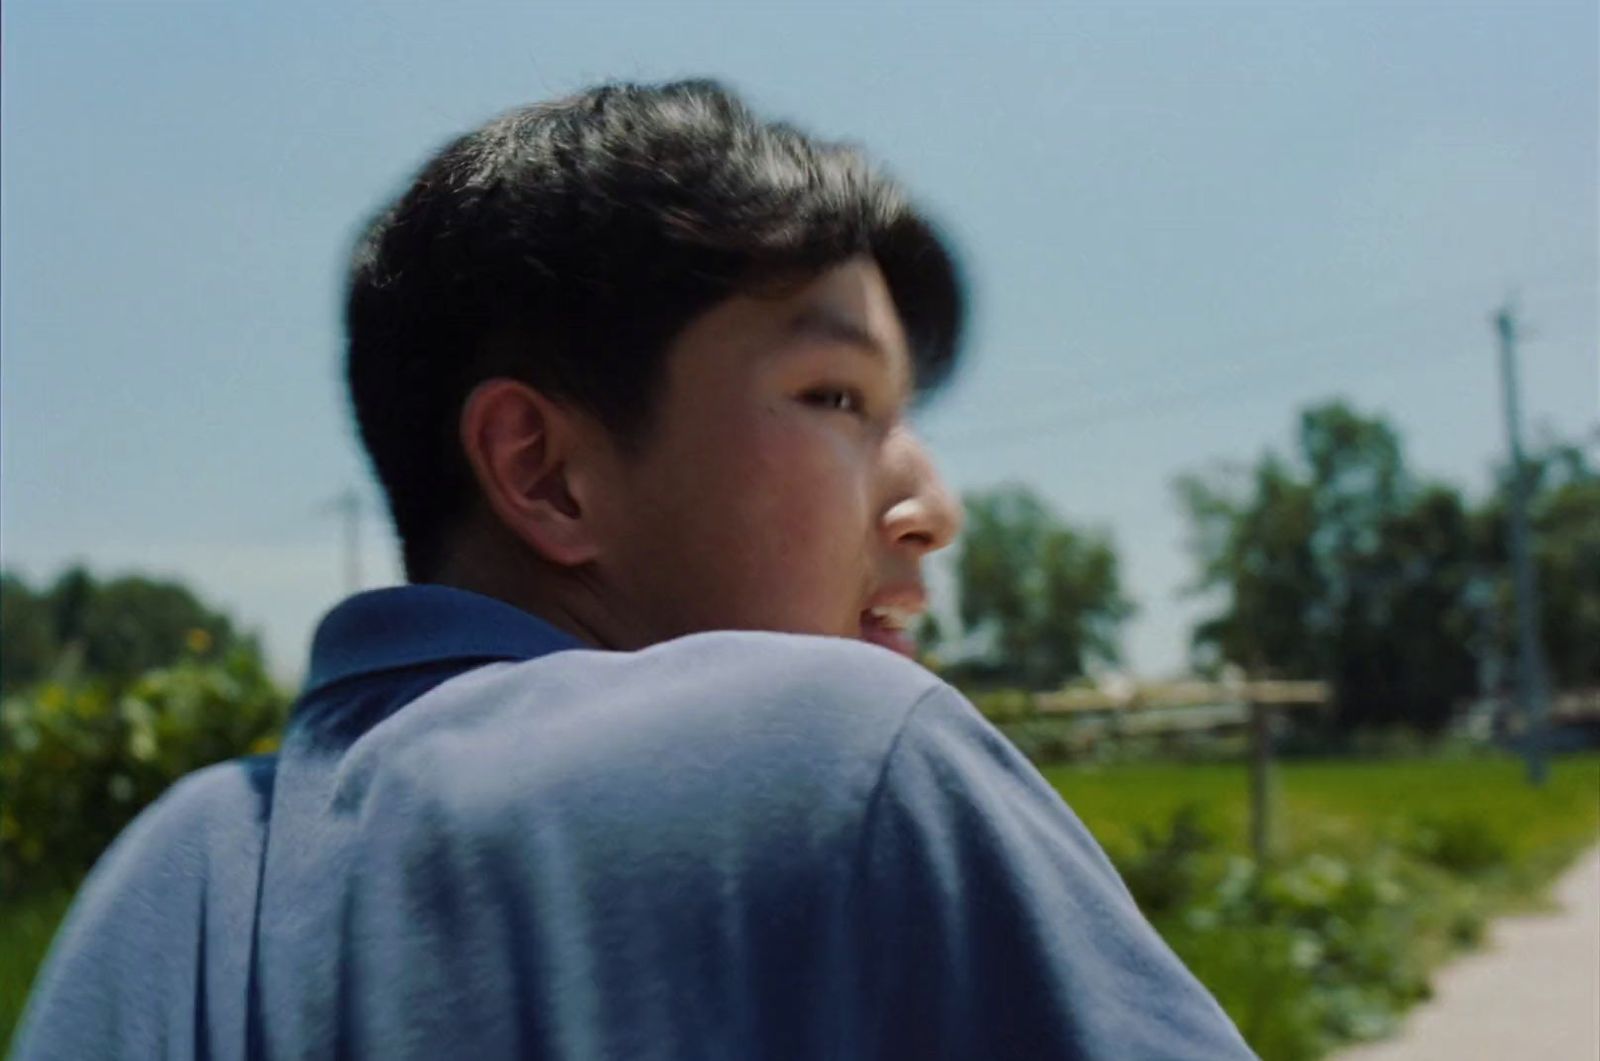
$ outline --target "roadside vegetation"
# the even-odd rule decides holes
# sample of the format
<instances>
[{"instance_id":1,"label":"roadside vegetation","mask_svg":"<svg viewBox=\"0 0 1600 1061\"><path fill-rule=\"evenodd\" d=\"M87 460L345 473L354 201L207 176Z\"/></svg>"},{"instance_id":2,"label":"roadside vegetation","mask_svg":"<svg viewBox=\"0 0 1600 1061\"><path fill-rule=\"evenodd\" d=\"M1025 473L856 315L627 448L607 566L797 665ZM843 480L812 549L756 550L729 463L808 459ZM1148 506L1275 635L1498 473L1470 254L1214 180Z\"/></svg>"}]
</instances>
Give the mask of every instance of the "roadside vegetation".
<instances>
[{"instance_id":1,"label":"roadside vegetation","mask_svg":"<svg viewBox=\"0 0 1600 1061\"><path fill-rule=\"evenodd\" d=\"M1482 754L1468 757L1292 762L1277 770L1275 847L1270 864L1259 868L1248 855L1247 772L1242 764L1134 763L1048 766L1045 774L1106 848L1147 916L1229 1013L1266 1061L1301 1061L1322 1056L1344 1042L1387 1035L1407 1008L1429 997L1429 973L1452 954L1478 943L1490 917L1537 904L1554 877L1580 852L1600 840L1600 754L1558 758L1545 788L1529 787L1519 760Z\"/></svg>"},{"instance_id":2,"label":"roadside vegetation","mask_svg":"<svg viewBox=\"0 0 1600 1061\"><path fill-rule=\"evenodd\" d=\"M132 818L180 777L212 762L273 749L288 711L288 697L268 676L255 638L239 633L226 617L201 603L183 585L135 576L102 581L74 568L39 590L14 575L0 574L0 629L4 633L0 696L0 1044L8 1044L30 985L79 883L100 853Z\"/></svg>"}]
</instances>

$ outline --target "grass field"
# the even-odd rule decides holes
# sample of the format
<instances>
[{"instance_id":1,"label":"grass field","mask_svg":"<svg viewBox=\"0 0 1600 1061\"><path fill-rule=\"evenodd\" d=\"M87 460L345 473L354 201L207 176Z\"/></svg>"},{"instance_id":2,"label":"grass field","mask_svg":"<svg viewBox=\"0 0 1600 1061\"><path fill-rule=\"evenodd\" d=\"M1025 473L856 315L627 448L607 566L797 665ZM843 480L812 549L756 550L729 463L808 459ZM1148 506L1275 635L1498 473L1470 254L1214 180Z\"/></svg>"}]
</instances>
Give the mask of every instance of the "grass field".
<instances>
[{"instance_id":1,"label":"grass field","mask_svg":"<svg viewBox=\"0 0 1600 1061\"><path fill-rule=\"evenodd\" d=\"M1549 784L1537 791L1526 784L1521 762L1508 756L1450 759L1291 762L1274 767L1274 840L1284 857L1335 850L1353 857L1365 857L1381 846L1406 841L1420 825L1473 825L1506 846L1510 862L1538 870L1567 862L1577 851L1600 840L1600 754L1555 759ZM1165 826L1184 805L1197 805L1227 851L1247 854L1248 772L1242 764L1137 763L1101 767L1069 765L1045 768L1044 774L1102 843L1112 850L1136 840L1141 829Z\"/></svg>"},{"instance_id":2,"label":"grass field","mask_svg":"<svg viewBox=\"0 0 1600 1061\"><path fill-rule=\"evenodd\" d=\"M1426 996L1426 971L1454 949L1472 941L1486 916L1537 900L1541 890L1576 853L1600 839L1600 754L1558 759L1545 789L1528 788L1519 763L1509 757L1288 763L1275 768L1275 859L1272 873L1257 875L1247 861L1247 774L1243 765L1150 763L1050 767L1045 773L1111 854L1159 928L1229 1010L1264 1059L1278 1061L1314 1057L1343 1039L1381 1033L1404 1006ZM11 904L0 921L0 1043L8 1041L29 984L69 899L63 893Z\"/></svg>"}]
</instances>

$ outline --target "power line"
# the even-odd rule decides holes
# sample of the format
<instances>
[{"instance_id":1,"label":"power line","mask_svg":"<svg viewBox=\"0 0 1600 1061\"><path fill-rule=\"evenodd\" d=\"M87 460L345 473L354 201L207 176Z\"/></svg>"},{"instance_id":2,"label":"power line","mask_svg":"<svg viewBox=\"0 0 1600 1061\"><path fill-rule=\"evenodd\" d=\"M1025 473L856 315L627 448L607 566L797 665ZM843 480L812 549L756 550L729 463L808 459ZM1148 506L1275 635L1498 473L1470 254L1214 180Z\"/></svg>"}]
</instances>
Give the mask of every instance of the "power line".
<instances>
[{"instance_id":1,"label":"power line","mask_svg":"<svg viewBox=\"0 0 1600 1061\"><path fill-rule=\"evenodd\" d=\"M1414 315L1436 308L1442 313L1450 303L1460 303L1476 312L1488 284L1476 283L1471 285L1456 285L1382 302L1363 311L1342 313L1311 325L1284 329L1267 329L1230 338L1216 346L1234 348L1270 348L1281 351L1321 341L1353 338L1374 333L1374 327L1396 318ZM1594 259L1586 258L1541 268L1523 276L1523 291L1535 285L1546 292L1580 292L1593 295ZM1050 378L1037 384L1055 387L1081 386L1095 382L1093 372L1050 373ZM1579 274L1585 275L1587 280L1550 284ZM1244 369L1252 366L1233 361L1223 367ZM1197 360L1191 356L1172 360L1187 362Z\"/></svg>"},{"instance_id":2,"label":"power line","mask_svg":"<svg viewBox=\"0 0 1600 1061\"><path fill-rule=\"evenodd\" d=\"M1261 394L1260 388L1243 385L1234 373L1221 380L1214 379L1202 385L1131 396L1115 401L1102 401L1090 406L1060 408L1035 420L957 433L930 432L928 436L932 442L961 445L966 448L1057 436L1108 423L1133 420L1223 397L1237 399ZM1309 367L1303 362L1281 362L1249 369L1254 382L1264 377L1303 376ZM1448 357L1463 361L1461 352L1450 351ZM1354 363L1364 364L1377 358L1354 359ZM1416 367L1414 360L1410 364L1392 366L1398 368Z\"/></svg>"},{"instance_id":3,"label":"power line","mask_svg":"<svg viewBox=\"0 0 1600 1061\"><path fill-rule=\"evenodd\" d=\"M1218 371L1208 372L1206 381L1198 386L1132 395L1122 399L1071 408L1058 407L1021 422L1013 421L993 428L927 432L930 442L967 447L1009 443L1026 439L1052 437L1111 422L1135 419L1225 395L1241 397L1259 393L1259 388L1243 387L1237 377L1248 372L1255 382L1264 377L1301 376L1308 370L1329 365L1324 359L1309 365L1304 358L1283 358L1281 349L1271 361L1237 362L1222 366L1227 378L1217 380ZM1416 367L1415 354L1407 364L1397 364L1393 354L1379 350L1364 356L1343 355L1340 363L1346 365L1388 361L1396 368ZM1327 338L1345 340L1372 333L1372 329L1349 329L1332 337L1302 333L1297 340L1283 340L1286 348L1292 341L1301 345ZM1464 353L1449 349L1444 356L1464 360ZM1379 315L1392 318L1393 312Z\"/></svg>"}]
</instances>

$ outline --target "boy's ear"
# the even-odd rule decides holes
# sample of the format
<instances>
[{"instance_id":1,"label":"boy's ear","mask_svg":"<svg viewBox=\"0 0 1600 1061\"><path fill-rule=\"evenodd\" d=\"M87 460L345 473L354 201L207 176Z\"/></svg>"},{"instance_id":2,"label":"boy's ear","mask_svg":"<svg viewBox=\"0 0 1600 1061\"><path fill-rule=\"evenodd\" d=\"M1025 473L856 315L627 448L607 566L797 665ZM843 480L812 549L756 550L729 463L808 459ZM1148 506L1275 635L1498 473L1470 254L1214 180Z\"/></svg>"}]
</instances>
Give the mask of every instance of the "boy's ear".
<instances>
[{"instance_id":1,"label":"boy's ear","mask_svg":"<svg viewBox=\"0 0 1600 1061\"><path fill-rule=\"evenodd\" d=\"M466 398L460 418L460 441L486 504L508 530L552 564L569 567L590 561L599 553L593 518L575 498L583 492L573 490L574 457L590 437L575 410L555 402L531 386L512 379L496 378L479 383Z\"/></svg>"}]
</instances>

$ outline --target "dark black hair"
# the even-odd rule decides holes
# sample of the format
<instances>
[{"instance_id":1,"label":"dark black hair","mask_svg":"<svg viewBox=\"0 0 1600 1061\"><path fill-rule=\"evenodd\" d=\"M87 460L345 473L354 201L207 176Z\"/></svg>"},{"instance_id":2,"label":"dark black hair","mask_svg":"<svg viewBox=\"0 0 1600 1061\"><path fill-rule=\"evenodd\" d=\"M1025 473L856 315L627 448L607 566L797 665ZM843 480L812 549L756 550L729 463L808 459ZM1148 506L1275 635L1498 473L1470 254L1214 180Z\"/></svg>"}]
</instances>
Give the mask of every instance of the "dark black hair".
<instances>
[{"instance_id":1,"label":"dark black hair","mask_svg":"<svg viewBox=\"0 0 1600 1061\"><path fill-rule=\"evenodd\" d=\"M910 206L899 188L846 145L813 140L787 124L761 122L730 91L710 80L658 85L608 84L563 100L517 109L450 143L426 164L406 193L369 225L353 256L346 302L347 374L356 422L388 500L410 580L425 580L440 562L450 530L470 508L476 488L457 434L461 406L475 384L501 375L519 379L595 415L626 446L637 446L648 432L667 345L694 317L732 295L772 281L806 278L858 254L872 255L882 270L908 336L922 393L938 387L954 365L965 303L953 256L932 224Z\"/></svg>"}]
</instances>

